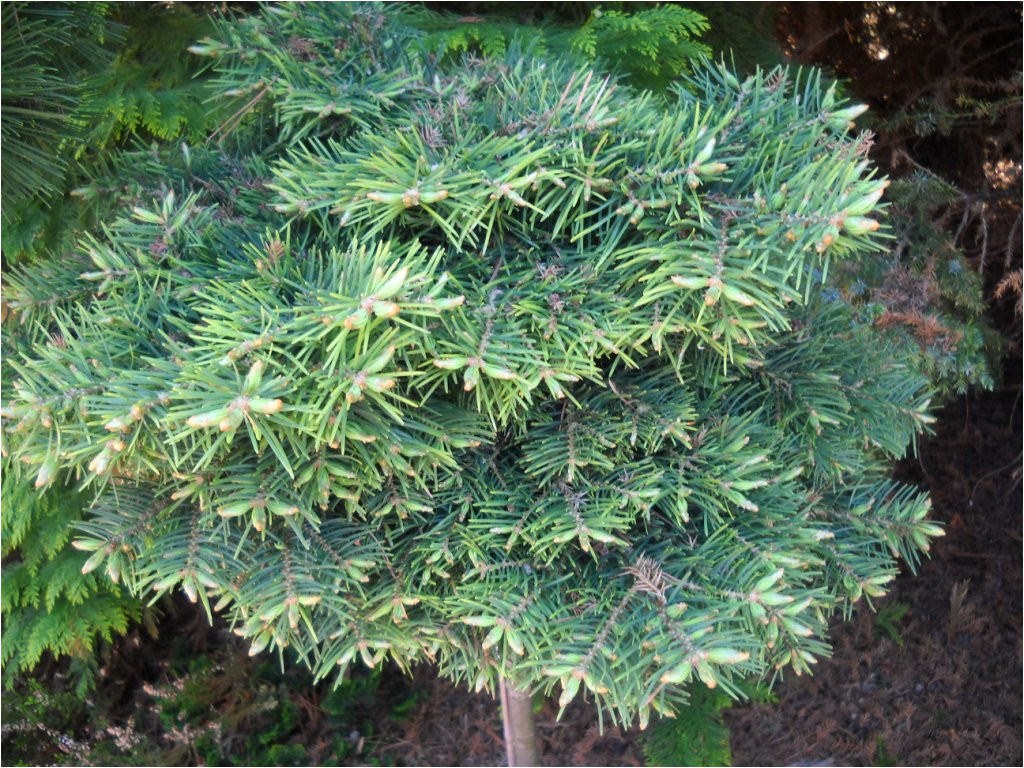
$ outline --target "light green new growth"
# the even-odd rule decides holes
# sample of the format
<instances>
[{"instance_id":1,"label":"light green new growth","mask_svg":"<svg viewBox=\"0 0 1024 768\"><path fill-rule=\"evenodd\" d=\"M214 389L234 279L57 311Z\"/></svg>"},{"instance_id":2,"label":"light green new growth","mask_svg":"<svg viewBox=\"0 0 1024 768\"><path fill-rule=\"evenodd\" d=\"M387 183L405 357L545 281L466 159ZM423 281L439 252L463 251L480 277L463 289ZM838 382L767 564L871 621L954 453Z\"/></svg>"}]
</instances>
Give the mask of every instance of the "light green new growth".
<instances>
[{"instance_id":1,"label":"light green new growth","mask_svg":"<svg viewBox=\"0 0 1024 768\"><path fill-rule=\"evenodd\" d=\"M426 74L393 10L343 4L268 6L260 16L225 24L196 50L214 57L221 89L236 98L239 135L277 123L259 156L195 149L123 156L118 167L151 185L121 197L121 208L45 276L34 267L11 275L9 301L21 325L5 324L3 432L11 457L29 463L41 488L58 476L73 475L98 494L74 544L91 554L86 564L145 593L177 589L233 622L254 650L287 648L323 676L343 675L351 663L432 661L443 674L489 690L502 675L519 687L557 693L562 707L586 689L614 719L628 722L685 707L690 684L736 689L734 678L804 670L827 651L826 622L860 598L882 596L902 557L912 568L940 528L927 520L927 497L888 478L888 466L929 421L927 383L841 301L822 298L822 271L874 247L884 184L862 158L867 144L848 127L861 108L837 103L813 75L780 70L739 81L723 68L701 71L666 104L587 71L515 53Z\"/></svg>"}]
</instances>

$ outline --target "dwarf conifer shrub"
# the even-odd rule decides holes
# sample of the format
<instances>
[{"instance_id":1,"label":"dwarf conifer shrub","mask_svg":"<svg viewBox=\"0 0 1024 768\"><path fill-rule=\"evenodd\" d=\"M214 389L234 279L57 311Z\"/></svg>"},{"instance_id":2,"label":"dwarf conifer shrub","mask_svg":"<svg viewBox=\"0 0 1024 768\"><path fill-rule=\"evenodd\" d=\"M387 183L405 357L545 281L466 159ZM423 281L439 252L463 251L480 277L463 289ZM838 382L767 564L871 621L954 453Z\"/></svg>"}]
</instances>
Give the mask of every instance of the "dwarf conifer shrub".
<instances>
[{"instance_id":1,"label":"dwarf conifer shrub","mask_svg":"<svg viewBox=\"0 0 1024 768\"><path fill-rule=\"evenodd\" d=\"M666 103L567 64L512 52L501 59L428 70L390 9L327 4L266 8L260 16L220 25L218 37L194 49L214 57L220 85L239 105L232 123L252 151L190 149L123 155L112 165L120 185L97 183L83 194L106 195L111 214L59 263L22 269L9 280L3 384L5 450L31 468L38 489L69 476L96 494L75 545L92 554L85 565L146 594L180 589L252 640L252 650L280 649L328 677L353 664L433 662L442 674L489 689L502 677L518 688L557 692L564 707L584 688L617 721L641 720L685 706L691 683L736 691L734 679L791 668L799 673L827 652L826 621L858 600L882 595L902 559L912 567L940 529L926 520L927 497L888 478L888 466L928 423L928 384L842 300L821 290L829 264L877 247L883 180L874 177L848 121L862 109L840 103L810 74L780 70L739 81L725 69L703 69Z\"/></svg>"}]
</instances>

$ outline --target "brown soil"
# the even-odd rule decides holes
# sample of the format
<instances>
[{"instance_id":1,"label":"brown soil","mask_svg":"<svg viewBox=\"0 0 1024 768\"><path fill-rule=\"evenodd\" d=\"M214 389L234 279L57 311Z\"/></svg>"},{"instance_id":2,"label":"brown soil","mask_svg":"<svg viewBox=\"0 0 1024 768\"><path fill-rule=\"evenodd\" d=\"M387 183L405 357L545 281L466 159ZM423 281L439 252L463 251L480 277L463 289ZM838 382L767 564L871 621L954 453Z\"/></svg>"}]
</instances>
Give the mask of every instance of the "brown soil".
<instances>
[{"instance_id":1,"label":"brown soil","mask_svg":"<svg viewBox=\"0 0 1024 768\"><path fill-rule=\"evenodd\" d=\"M906 615L889 623L891 635L875 613L862 605L851 622L833 624L834 657L820 662L813 677L787 679L777 686L778 704L735 707L727 713L735 765L1022 765L1021 403L1018 395L1004 394L963 397L947 407L933 436L922 443L918 458L905 460L898 471L902 479L930 489L936 519L945 522L947 532L917 575L905 573L876 608L894 618L904 604ZM503 765L504 753L496 702L487 695L474 695L421 669L413 685L426 694L404 721L387 720L391 696L408 696L408 682L386 679L379 702L382 726L370 752L383 762L404 765ZM599 732L593 708L576 701L559 723L549 701L538 716L545 765L644 765L640 733L611 727Z\"/></svg>"},{"instance_id":2,"label":"brown soil","mask_svg":"<svg viewBox=\"0 0 1024 768\"><path fill-rule=\"evenodd\" d=\"M497 700L486 694L475 694L438 677L428 667L417 671L411 686L425 694L414 710L401 722L388 719L391 703L386 695L379 700L382 730L369 752L386 764L429 766L499 766L507 764ZM552 700L545 701L536 718L541 746L541 760L544 765L600 766L606 765L641 766L645 764L637 735L608 725L601 732L593 706L584 703L579 696L568 708L561 720L556 720L557 707ZM396 693L408 695L409 682L396 681Z\"/></svg>"}]
</instances>

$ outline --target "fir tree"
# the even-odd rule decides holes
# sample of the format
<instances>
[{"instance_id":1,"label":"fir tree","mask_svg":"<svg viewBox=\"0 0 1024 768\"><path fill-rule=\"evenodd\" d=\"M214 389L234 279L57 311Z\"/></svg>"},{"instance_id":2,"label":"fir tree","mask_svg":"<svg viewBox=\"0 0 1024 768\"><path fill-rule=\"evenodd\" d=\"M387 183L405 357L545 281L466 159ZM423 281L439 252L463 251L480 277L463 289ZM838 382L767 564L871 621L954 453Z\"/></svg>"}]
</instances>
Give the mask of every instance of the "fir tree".
<instances>
[{"instance_id":1,"label":"fir tree","mask_svg":"<svg viewBox=\"0 0 1024 768\"><path fill-rule=\"evenodd\" d=\"M868 139L850 129L861 107L844 104L811 73L777 70L740 80L723 68L701 70L665 102L564 62L508 53L438 69L415 53L418 37L393 10L337 4L268 7L258 16L220 25L217 37L193 49L214 57L219 85L239 106L225 128L252 137L252 153L191 149L124 155L114 166L131 184L93 186L94 194L114 194L110 218L58 264L12 274L9 301L19 325L4 324L4 448L34 471L37 488L73 476L96 497L74 544L90 554L85 567L157 596L174 588L228 618L257 651L286 648L322 676L343 675L352 663L432 661L440 673L490 691L498 684L558 695L562 707L587 690L604 714L625 723L686 707L688 685L704 685L739 694L739 678L805 671L827 651L826 620L886 591L901 559L912 568L940 529L928 520L926 495L888 479L888 466L928 423L929 385L853 306L821 289L830 264L877 249L884 182L862 160Z\"/></svg>"}]
</instances>

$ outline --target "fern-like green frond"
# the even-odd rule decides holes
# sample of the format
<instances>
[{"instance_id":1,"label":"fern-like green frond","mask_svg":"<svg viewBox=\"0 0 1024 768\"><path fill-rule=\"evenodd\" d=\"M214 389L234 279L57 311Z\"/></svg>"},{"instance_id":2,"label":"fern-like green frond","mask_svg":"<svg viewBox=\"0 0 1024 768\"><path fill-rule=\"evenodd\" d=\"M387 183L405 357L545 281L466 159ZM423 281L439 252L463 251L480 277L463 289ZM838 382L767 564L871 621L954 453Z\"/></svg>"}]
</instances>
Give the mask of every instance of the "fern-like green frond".
<instances>
[{"instance_id":1,"label":"fern-like green frond","mask_svg":"<svg viewBox=\"0 0 1024 768\"><path fill-rule=\"evenodd\" d=\"M647 766L732 766L732 759L729 730L723 720L722 713L734 704L736 700L721 690L696 685L691 691L688 705L671 718L663 718L657 721L643 737L642 744ZM775 699L764 684L742 683L738 685L743 697L758 703L765 703Z\"/></svg>"},{"instance_id":2,"label":"fern-like green frond","mask_svg":"<svg viewBox=\"0 0 1024 768\"><path fill-rule=\"evenodd\" d=\"M710 28L703 14L675 5L665 5L630 12L594 9L583 25L572 25L550 18L531 24L525 24L499 10L484 16L458 16L438 13L419 8L409 8L406 12L409 23L424 34L419 43L440 62L448 62L464 54L476 54L491 57L501 56L514 43L538 56L551 54L597 65L603 71L621 73L636 85L662 90L671 80L691 71L693 63L709 56L712 50L698 40Z\"/></svg>"},{"instance_id":3,"label":"fern-like green frond","mask_svg":"<svg viewBox=\"0 0 1024 768\"><path fill-rule=\"evenodd\" d=\"M10 461L5 460L3 470L4 482L0 491L3 513L0 517L4 563L0 577L0 612L4 621L1 659L5 685L10 686L16 677L31 670L47 652L56 657L68 655L81 660L92 654L99 639L110 641L143 616L142 602L128 594L123 588L97 573L82 574L89 554L72 548L68 542L76 522L81 520L86 502L84 496L67 487L52 488L42 495L33 492L31 479L20 475ZM94 669L93 664L77 665L82 674ZM89 680L79 680L84 687L89 688Z\"/></svg>"}]
</instances>

